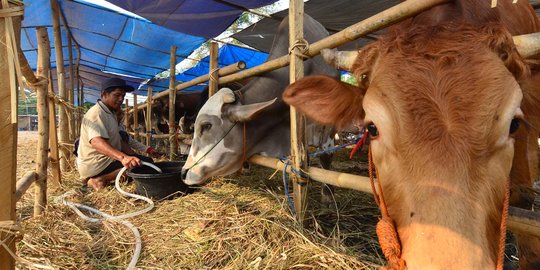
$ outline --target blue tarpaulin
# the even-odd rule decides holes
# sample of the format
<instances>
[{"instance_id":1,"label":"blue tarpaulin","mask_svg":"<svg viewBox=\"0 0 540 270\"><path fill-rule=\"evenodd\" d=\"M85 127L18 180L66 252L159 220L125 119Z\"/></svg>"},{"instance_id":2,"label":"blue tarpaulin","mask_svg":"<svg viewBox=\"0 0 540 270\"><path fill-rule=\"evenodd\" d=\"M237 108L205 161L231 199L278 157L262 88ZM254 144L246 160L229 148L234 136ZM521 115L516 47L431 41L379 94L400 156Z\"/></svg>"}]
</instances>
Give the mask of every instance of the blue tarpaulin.
<instances>
[{"instance_id":1,"label":"blue tarpaulin","mask_svg":"<svg viewBox=\"0 0 540 270\"><path fill-rule=\"evenodd\" d=\"M240 16L243 11L269 5L278 0L175 0L146 1L136 0L110 0L108 1L124 9L137 14L155 23L176 31L202 37L211 38L220 34L236 20Z\"/></svg>"},{"instance_id":2,"label":"blue tarpaulin","mask_svg":"<svg viewBox=\"0 0 540 270\"><path fill-rule=\"evenodd\" d=\"M146 20L125 15L77 1L60 0L60 5L74 38L81 48L81 65L98 71L112 72L131 77L130 82L136 86L142 81L153 77L158 73L169 67L169 47L173 45L178 46L177 59L181 62L207 39L177 32L158 26ZM21 40L21 46L32 68L36 68L37 60L37 45L34 28L38 26L46 26L49 31L49 38L53 41L51 12L49 0L36 0L26 3ZM83 73L83 80L86 86L97 86L95 82L86 80ZM67 53L68 48L64 47L64 64L68 64ZM56 66L54 50L52 51L51 61L52 67ZM63 46L67 45L67 35L63 28ZM50 43L54 48L54 42Z\"/></svg>"},{"instance_id":3,"label":"blue tarpaulin","mask_svg":"<svg viewBox=\"0 0 540 270\"><path fill-rule=\"evenodd\" d=\"M269 54L252 50L232 45L224 45L219 49L218 54L219 55L218 62L218 67L224 67L243 60L246 64L246 69L254 67L263 63L267 58ZM186 82L198 77L209 73L209 58L208 56L200 60L198 64L182 73L176 75L176 82ZM162 91L168 89L168 79L155 81L141 86L141 90L146 90L148 86L152 86L153 90ZM205 88L202 86L196 86L182 91L200 91Z\"/></svg>"},{"instance_id":4,"label":"blue tarpaulin","mask_svg":"<svg viewBox=\"0 0 540 270\"><path fill-rule=\"evenodd\" d=\"M105 78L120 75L133 87L138 88L141 82L152 78L157 74L169 68L170 49L173 45L177 47L177 62L182 61L207 40L207 36L203 37L178 32L161 26L143 18L122 14L82 0L59 0L60 6L75 41L80 45L81 57L80 75L86 89L99 89L100 82ZM37 44L35 27L47 27L51 44L51 64L53 69L57 65L55 55L50 0L25 1L25 14L22 24L21 47L31 67L36 70L37 64ZM199 19L214 17L216 12L223 14L228 13L234 21L242 11L235 10L235 17L219 4L212 1L192 1L168 1L181 3L190 12L197 12ZM237 50L223 49L220 58L220 67L238 61L233 59L252 59L253 66L258 62L255 56L257 52L241 48ZM179 81L185 81L209 72L203 61L200 66L193 69L185 75L179 75ZM188 23L203 29L211 28L218 34L225 30L229 23L221 28L220 24L216 22L212 27L194 22ZM62 28L62 38L64 61L64 65L69 65L66 30ZM249 3L246 7L254 7L271 1L244 1ZM137 1L140 6L151 1ZM156 91L168 88L166 83L164 88L156 87ZM73 48L74 60L77 55L75 48ZM168 14L167 19L175 16ZM66 70L66 79L70 76ZM157 21L163 23L163 19Z\"/></svg>"}]
</instances>

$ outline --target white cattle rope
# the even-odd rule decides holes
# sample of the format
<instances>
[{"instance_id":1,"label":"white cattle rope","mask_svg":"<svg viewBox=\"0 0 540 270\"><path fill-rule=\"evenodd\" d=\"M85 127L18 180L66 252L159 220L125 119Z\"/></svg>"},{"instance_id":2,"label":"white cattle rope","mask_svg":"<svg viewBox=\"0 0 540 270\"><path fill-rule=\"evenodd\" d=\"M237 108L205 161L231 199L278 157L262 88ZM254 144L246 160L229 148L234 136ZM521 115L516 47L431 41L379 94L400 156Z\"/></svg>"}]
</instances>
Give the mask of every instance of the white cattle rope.
<instances>
[{"instance_id":1,"label":"white cattle rope","mask_svg":"<svg viewBox=\"0 0 540 270\"><path fill-rule=\"evenodd\" d=\"M83 219L92 222L111 221L118 222L129 228L133 233L136 240L134 254L127 268L128 270L135 269L142 247L142 243L141 236L137 228L133 224L128 221L124 220L125 219L137 216L147 212L154 208L154 202L149 198L139 195L130 193L125 191L121 188L119 183L121 177L128 168L124 167L119 171L115 180L115 186L119 193L125 196L145 201L149 204L146 208L137 211L116 216L112 216L97 209L81 204L68 201L64 198L73 194L73 190L67 192L56 199L58 202L61 198L63 204L67 205ZM79 209L83 209L85 210L101 216L101 218L93 218L86 215ZM153 164L142 161L142 165L148 166L154 169L160 173L162 173L161 169Z\"/></svg>"}]
</instances>

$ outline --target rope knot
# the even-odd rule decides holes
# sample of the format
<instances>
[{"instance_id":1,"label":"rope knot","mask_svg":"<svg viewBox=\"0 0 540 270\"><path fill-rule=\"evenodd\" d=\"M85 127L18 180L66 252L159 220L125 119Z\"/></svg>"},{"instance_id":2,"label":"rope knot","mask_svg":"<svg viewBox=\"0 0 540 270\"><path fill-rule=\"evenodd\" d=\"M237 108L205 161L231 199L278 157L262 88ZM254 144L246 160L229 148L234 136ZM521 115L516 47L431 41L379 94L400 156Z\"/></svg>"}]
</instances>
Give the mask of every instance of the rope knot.
<instances>
[{"instance_id":1,"label":"rope knot","mask_svg":"<svg viewBox=\"0 0 540 270\"><path fill-rule=\"evenodd\" d=\"M23 16L24 14L24 6L14 6L16 7L4 8L0 8L0 18L11 17Z\"/></svg>"},{"instance_id":2,"label":"rope knot","mask_svg":"<svg viewBox=\"0 0 540 270\"><path fill-rule=\"evenodd\" d=\"M220 68L218 67L219 68L215 68L210 71L210 75L209 76L211 80L217 80L218 72Z\"/></svg>"},{"instance_id":3,"label":"rope knot","mask_svg":"<svg viewBox=\"0 0 540 270\"><path fill-rule=\"evenodd\" d=\"M38 76L36 81L35 82L31 82L27 80L25 81L28 86L34 89L35 89L41 86L47 86L49 81L48 78L42 76Z\"/></svg>"},{"instance_id":4,"label":"rope knot","mask_svg":"<svg viewBox=\"0 0 540 270\"><path fill-rule=\"evenodd\" d=\"M309 49L309 44L306 39L301 38L303 39L297 39L291 47L289 47L289 55L293 54L296 56L298 56L305 60L305 59L309 59L309 56L307 55L306 54ZM298 49L298 51L295 51L295 49Z\"/></svg>"},{"instance_id":5,"label":"rope knot","mask_svg":"<svg viewBox=\"0 0 540 270\"><path fill-rule=\"evenodd\" d=\"M388 266L383 269L392 270L400 270L405 269L405 261L401 257L401 245L399 241L394 222L391 218L387 216L383 216L378 222L376 227L376 231L382 251L388 261Z\"/></svg>"}]
</instances>

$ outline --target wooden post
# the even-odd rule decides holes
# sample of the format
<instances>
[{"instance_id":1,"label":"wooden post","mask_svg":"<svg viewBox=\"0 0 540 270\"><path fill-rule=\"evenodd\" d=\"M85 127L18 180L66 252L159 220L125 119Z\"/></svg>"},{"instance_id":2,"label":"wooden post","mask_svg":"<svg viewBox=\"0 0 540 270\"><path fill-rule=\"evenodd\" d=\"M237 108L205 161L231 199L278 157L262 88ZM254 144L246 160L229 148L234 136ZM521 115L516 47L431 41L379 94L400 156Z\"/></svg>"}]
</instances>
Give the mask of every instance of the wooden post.
<instances>
[{"instance_id":1,"label":"wooden post","mask_svg":"<svg viewBox=\"0 0 540 270\"><path fill-rule=\"evenodd\" d=\"M49 113L49 131L50 163L52 171L53 186L59 187L62 182L61 175L60 165L60 161L57 132L56 110L56 106L54 98L54 92L52 76L52 72L49 72L49 83L48 87L49 99L49 107L48 105ZM49 64L50 67L50 61Z\"/></svg>"},{"instance_id":2,"label":"wooden post","mask_svg":"<svg viewBox=\"0 0 540 270\"><path fill-rule=\"evenodd\" d=\"M169 155L170 160L176 159L178 155L178 149L177 138L174 136L177 132L177 124L175 120L175 111L176 95L176 91L170 89L175 89L176 60L176 50L177 50L176 46L171 46L170 53L170 70L169 93L169 130L170 140L169 138L170 144L170 157Z\"/></svg>"},{"instance_id":3,"label":"wooden post","mask_svg":"<svg viewBox=\"0 0 540 270\"><path fill-rule=\"evenodd\" d=\"M127 99L125 99L125 109L124 120L124 124L127 132L128 130L129 132L129 118L128 120L129 114L129 100Z\"/></svg>"},{"instance_id":4,"label":"wooden post","mask_svg":"<svg viewBox=\"0 0 540 270\"><path fill-rule=\"evenodd\" d=\"M134 131L135 133L134 138L135 140L139 140L139 124L138 117L137 98L137 94L133 94L133 103L134 109L133 113Z\"/></svg>"},{"instance_id":5,"label":"wooden post","mask_svg":"<svg viewBox=\"0 0 540 270\"><path fill-rule=\"evenodd\" d=\"M72 49L73 51L72 38L68 34L68 48L69 70L69 80L67 96L67 101L73 108L74 104L74 94L75 78L73 62L73 56ZM73 142L76 138L76 134L75 129L76 129L75 120L77 114L74 109L68 116L69 120L69 140ZM64 26L67 27L67 25Z\"/></svg>"},{"instance_id":6,"label":"wooden post","mask_svg":"<svg viewBox=\"0 0 540 270\"><path fill-rule=\"evenodd\" d=\"M0 61L0 137L2 141L0 147L0 223L13 223L16 219L16 200L15 196L16 178L17 150L17 90L16 83L17 79L14 70L15 49L9 41L16 38L12 35L8 37L10 29L17 33L20 33L20 22L19 18L5 17L0 19ZM4 247L0 247L0 269L15 269L14 260ZM15 251L15 242L12 234L0 231L0 241L5 241L10 251ZM2 0L2 8L5 9L14 6L9 4L7 0Z\"/></svg>"},{"instance_id":7,"label":"wooden post","mask_svg":"<svg viewBox=\"0 0 540 270\"><path fill-rule=\"evenodd\" d=\"M36 180L34 206L34 216L38 216L42 214L46 206L47 194L47 176L49 140L49 122L48 99L48 84L40 84L35 89L37 96L38 128L38 139L36 159ZM38 53L37 78L47 78L50 71L50 47L47 30L45 27L37 27Z\"/></svg>"},{"instance_id":8,"label":"wooden post","mask_svg":"<svg viewBox=\"0 0 540 270\"><path fill-rule=\"evenodd\" d=\"M219 79L218 72L218 47L219 49L217 42L211 42L210 45L210 59L209 74L210 78L209 83L209 96L211 96L215 94L218 90L218 83Z\"/></svg>"},{"instance_id":9,"label":"wooden post","mask_svg":"<svg viewBox=\"0 0 540 270\"><path fill-rule=\"evenodd\" d=\"M146 144L150 146L151 144L151 135L152 122L151 124L152 118L152 92L152 88L148 86L147 103L146 101L147 106L146 123Z\"/></svg>"},{"instance_id":10,"label":"wooden post","mask_svg":"<svg viewBox=\"0 0 540 270\"><path fill-rule=\"evenodd\" d=\"M79 94L79 84L78 84L80 56L80 47L74 39L69 27L66 19L63 13L59 12L60 18L67 34L68 34L68 46L69 50L68 54L69 56L70 82L69 86L68 99L69 104L74 106L74 99L75 90L77 89L76 93ZM68 114L70 121L70 140L73 141L79 136L81 115L76 111L72 111L71 114ZM73 51L72 42L74 43L77 51L76 70L74 72L72 49ZM75 89L75 79L77 82L77 87ZM78 102L80 107L81 103ZM78 99L79 95L77 95Z\"/></svg>"},{"instance_id":11,"label":"wooden post","mask_svg":"<svg viewBox=\"0 0 540 270\"><path fill-rule=\"evenodd\" d=\"M302 52L298 45L298 41L303 40L303 21L304 9L302 0L290 0L289 13L289 48L292 48L290 63L290 82L293 83L304 76L304 69L303 60L300 55ZM293 106L290 107L291 131L291 154L292 166L299 171L307 172L307 157L305 133L305 116L297 111ZM291 174L293 182L294 200L294 204L296 212L296 217L301 225L303 222L306 208L307 188L307 180L296 174Z\"/></svg>"},{"instance_id":12,"label":"wooden post","mask_svg":"<svg viewBox=\"0 0 540 270\"><path fill-rule=\"evenodd\" d=\"M59 97L67 101L67 97L65 85L64 59L63 57L61 33L59 18L59 14L60 12L58 0L50 0L52 16L52 23L54 35L55 48L58 91ZM58 113L59 117L59 133L60 151L61 155L60 160L60 167L63 172L67 171L70 158L70 151L64 144L69 143L68 124L68 118L65 110L59 109ZM63 106L60 103L59 106Z\"/></svg>"}]
</instances>

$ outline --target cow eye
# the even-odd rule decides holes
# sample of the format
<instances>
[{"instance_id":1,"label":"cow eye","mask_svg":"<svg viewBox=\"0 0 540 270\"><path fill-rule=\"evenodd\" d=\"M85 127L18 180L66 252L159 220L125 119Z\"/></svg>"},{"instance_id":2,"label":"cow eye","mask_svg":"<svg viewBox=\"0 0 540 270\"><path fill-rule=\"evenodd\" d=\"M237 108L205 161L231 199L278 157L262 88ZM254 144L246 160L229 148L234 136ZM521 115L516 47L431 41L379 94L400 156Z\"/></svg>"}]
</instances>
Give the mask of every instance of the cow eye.
<instances>
[{"instance_id":1,"label":"cow eye","mask_svg":"<svg viewBox=\"0 0 540 270\"><path fill-rule=\"evenodd\" d=\"M375 124L371 123L368 126L367 124L367 129L371 137L375 138L376 137L379 135L377 127L376 128Z\"/></svg>"},{"instance_id":2,"label":"cow eye","mask_svg":"<svg viewBox=\"0 0 540 270\"><path fill-rule=\"evenodd\" d=\"M520 125L520 121L521 122L519 118L515 118L513 119L512 120L510 125L509 132L510 134L514 134L518 129Z\"/></svg>"},{"instance_id":3,"label":"cow eye","mask_svg":"<svg viewBox=\"0 0 540 270\"><path fill-rule=\"evenodd\" d=\"M203 123L201 126L201 135L205 132L211 129L212 125L211 123Z\"/></svg>"}]
</instances>

